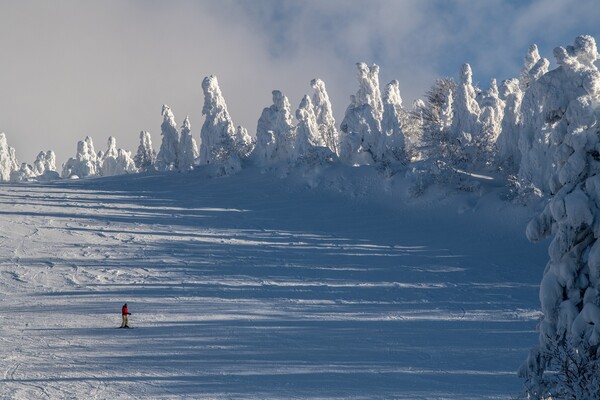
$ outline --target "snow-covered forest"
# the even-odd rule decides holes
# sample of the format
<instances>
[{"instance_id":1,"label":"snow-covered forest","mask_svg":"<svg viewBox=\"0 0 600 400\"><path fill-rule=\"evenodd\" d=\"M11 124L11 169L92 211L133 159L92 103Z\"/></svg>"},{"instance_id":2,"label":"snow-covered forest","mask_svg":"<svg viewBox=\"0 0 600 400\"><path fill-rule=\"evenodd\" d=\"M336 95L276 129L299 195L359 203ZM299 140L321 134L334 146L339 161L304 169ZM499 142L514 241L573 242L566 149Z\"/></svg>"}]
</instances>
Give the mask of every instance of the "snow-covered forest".
<instances>
[{"instance_id":1,"label":"snow-covered forest","mask_svg":"<svg viewBox=\"0 0 600 400\"><path fill-rule=\"evenodd\" d=\"M307 94L300 99L289 99L279 90L272 90L272 104L266 104L254 127L236 126L216 76L207 76L202 83L204 102L200 115L185 116L182 122L168 105L162 105L160 136L142 130L139 135L139 147L133 150L119 149L115 137L110 137L105 149L97 151L90 136L76 143L76 153L59 167L53 150L42 150L32 164L18 162L18 151L9 145L10 132L0 134L0 182L11 183L48 182L133 174L148 176L203 171L203 179L229 178L253 169L282 179L300 173L311 188L322 186L341 192L349 189L341 183L322 178L326 169L340 166L373 172L364 188L352 187L353 196L375 184L383 188L401 181L408 198L417 202L431 190L442 190L448 193L473 193L486 191L481 182L492 179L504 188L501 200L511 204L526 205L543 209L525 228L530 242L552 238L548 251L549 257L538 292L543 315L539 327L539 344L523 357L524 362L518 373L525 385L525 397L535 399L600 399L600 222L600 72L596 64L600 58L594 37L580 36L571 44L554 48L555 69L534 44L524 56L523 68L513 78L481 87L475 84L477 74L468 63L457 67L457 78L439 77L420 99L408 106L402 102L402 82L395 80L383 85L379 79L379 66L361 62L356 64L357 77L349 105L331 104L324 81L316 78L307 83ZM346 107L342 121L335 121L333 107ZM102 180L86 179L88 189Z\"/></svg>"}]
</instances>

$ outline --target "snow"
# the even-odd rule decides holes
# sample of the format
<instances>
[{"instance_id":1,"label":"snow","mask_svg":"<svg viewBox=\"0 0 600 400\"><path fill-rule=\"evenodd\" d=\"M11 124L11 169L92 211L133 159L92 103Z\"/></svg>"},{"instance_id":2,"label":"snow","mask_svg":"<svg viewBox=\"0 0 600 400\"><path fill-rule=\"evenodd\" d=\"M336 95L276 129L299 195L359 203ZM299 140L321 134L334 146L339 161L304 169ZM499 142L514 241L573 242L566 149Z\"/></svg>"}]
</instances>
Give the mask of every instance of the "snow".
<instances>
[{"instance_id":1,"label":"snow","mask_svg":"<svg viewBox=\"0 0 600 400\"><path fill-rule=\"evenodd\" d=\"M359 88L356 95L351 96L351 102L346 110L344 118L340 126L342 133L339 155L342 160L349 165L371 165L380 160L378 159L381 139L382 123L384 111L384 106L379 85L379 68L375 63L370 67L364 63L357 63Z\"/></svg>"},{"instance_id":2,"label":"snow","mask_svg":"<svg viewBox=\"0 0 600 400\"><path fill-rule=\"evenodd\" d=\"M191 124L189 120L189 116L187 116L182 125L179 146L179 165L178 167L180 171L186 171L192 169L199 154L198 148L195 140L192 135Z\"/></svg>"},{"instance_id":3,"label":"snow","mask_svg":"<svg viewBox=\"0 0 600 400\"><path fill-rule=\"evenodd\" d=\"M211 164L218 165L221 169L221 174L228 174L238 172L241 168L241 157L249 152L248 148L250 140L246 130L240 127L236 129L228 112L225 100L221 92L216 75L203 78L202 86L204 95L204 105L202 110L205 120L200 133L201 140L199 161L201 165Z\"/></svg>"},{"instance_id":4,"label":"snow","mask_svg":"<svg viewBox=\"0 0 600 400\"><path fill-rule=\"evenodd\" d=\"M98 157L95 152L92 137L87 136L83 141L79 141L77 145L77 153L75 157L69 158L63 166L62 175L63 178L82 178L90 176L94 176L98 174L99 167L98 162Z\"/></svg>"},{"instance_id":5,"label":"snow","mask_svg":"<svg viewBox=\"0 0 600 400\"><path fill-rule=\"evenodd\" d=\"M161 113L163 117L163 122L161 125L161 130L162 140L160 148L156 158L155 164L158 171L169 171L176 170L179 165L179 155L180 139L174 115L171 109L168 105L163 105Z\"/></svg>"},{"instance_id":6,"label":"snow","mask_svg":"<svg viewBox=\"0 0 600 400\"><path fill-rule=\"evenodd\" d=\"M18 170L18 163L16 159L15 154L14 148L10 147L8 144L6 136L4 133L0 133L0 182L6 182L10 181L12 172Z\"/></svg>"},{"instance_id":7,"label":"snow","mask_svg":"<svg viewBox=\"0 0 600 400\"><path fill-rule=\"evenodd\" d=\"M1 355L6 362L0 398L271 398L492 399L512 397L521 391L515 372L527 349L530 354L518 370L527 397L599 399L600 287L600 74L596 64L600 57L593 36L579 36L572 45L554 49L558 69L551 70L535 44L530 47L519 79L509 79L482 91L474 82L470 64L463 64L458 85L452 78L440 78L410 111L403 108L397 79L380 91L378 66L358 62L358 87L337 130L324 81L312 79L313 94L303 96L294 116L288 99L279 89L272 92L273 104L262 111L254 139L244 127L234 125L215 75L203 78L204 114L199 151L188 117L179 131L170 107L163 105L160 152L153 151L150 133L142 131L135 159L110 136L107 150L96 153L90 136L77 144L77 155L63 164L60 182L53 151L41 151L32 165L17 162L16 152L0 132L0 299ZM125 300L132 305L134 332L112 331L114 317ZM525 241L553 240L535 248ZM538 344L532 348L537 324Z\"/></svg>"},{"instance_id":8,"label":"snow","mask_svg":"<svg viewBox=\"0 0 600 400\"><path fill-rule=\"evenodd\" d=\"M528 236L533 239L554 235L549 250L550 260L545 269L540 294L544 316L540 326L540 343L529 358L542 357L545 363L527 363L522 373L530 390L539 393L562 394L565 398L598 399L598 384L593 372L597 366L597 353L589 346L597 346L599 341L600 314L597 309L599 289L597 275L598 251L598 184L600 165L598 161L600 112L597 106L600 96L600 74L593 62L599 58L594 38L580 35L573 45L554 49L559 67L543 76L531 85L524 98L523 105L535 103L539 108L538 116L529 109L524 112L525 125L543 127L540 133L551 138L551 142L539 145L540 141L535 135L527 137L529 141L520 172L534 179L535 184L544 185L543 177L548 178L544 188L554 194L543 211L528 227ZM577 374L577 382L562 379L567 375L565 357L576 360L585 374ZM551 155L554 162L554 167L536 171L534 161L544 163ZM552 373L558 369L559 374Z\"/></svg>"},{"instance_id":9,"label":"snow","mask_svg":"<svg viewBox=\"0 0 600 400\"><path fill-rule=\"evenodd\" d=\"M291 106L287 97L278 90L272 90L272 97L273 105L264 108L257 123L256 134L257 140L254 150L253 157L259 165L268 166L272 164L285 163L291 162L294 158L295 154L295 131L293 123L293 117L291 113Z\"/></svg>"},{"instance_id":10,"label":"snow","mask_svg":"<svg viewBox=\"0 0 600 400\"><path fill-rule=\"evenodd\" d=\"M340 139L340 135L337 129L330 100L324 82L320 79L313 79L310 83L314 90L314 93L312 99L316 121L318 125L321 136L326 145L333 153L338 154L338 150Z\"/></svg>"},{"instance_id":11,"label":"snow","mask_svg":"<svg viewBox=\"0 0 600 400\"><path fill-rule=\"evenodd\" d=\"M129 174L115 177L0 186L0 316L1 398L22 399L65 398L324 399L504 399L519 393L522 384L515 371L537 339L535 328L540 315L536 293L548 246L529 244L522 232L533 210L499 201L493 181L488 181L488 195L432 193L417 203L406 196L402 179L384 191L379 174L374 169L332 166L322 171L320 184L309 190L300 171L282 180L253 167L232 176L209 178L208 166L186 173ZM121 304L129 303L131 330L119 329Z\"/></svg>"},{"instance_id":12,"label":"snow","mask_svg":"<svg viewBox=\"0 0 600 400\"><path fill-rule=\"evenodd\" d=\"M136 155L134 158L135 166L141 172L145 172L153 170L156 159L156 153L152 145L151 134L146 131L141 131L139 136L140 138L140 143L138 147Z\"/></svg>"}]
</instances>

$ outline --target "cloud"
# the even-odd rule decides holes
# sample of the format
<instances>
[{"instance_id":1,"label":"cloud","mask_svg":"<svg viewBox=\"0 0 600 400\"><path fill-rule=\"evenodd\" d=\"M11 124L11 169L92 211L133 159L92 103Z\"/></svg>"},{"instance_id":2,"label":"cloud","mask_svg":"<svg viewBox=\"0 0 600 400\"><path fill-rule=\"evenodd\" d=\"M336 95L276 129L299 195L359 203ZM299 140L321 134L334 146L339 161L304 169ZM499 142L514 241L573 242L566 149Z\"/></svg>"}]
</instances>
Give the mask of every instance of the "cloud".
<instances>
[{"instance_id":1,"label":"cloud","mask_svg":"<svg viewBox=\"0 0 600 400\"><path fill-rule=\"evenodd\" d=\"M171 106L179 124L189 114L196 138L203 122L201 80L209 74L217 75L234 122L245 126L253 134L262 109L271 104L271 90L278 89L287 95L294 109L304 94L313 92L308 82L317 76L326 82L339 124L350 95L357 90L355 61L380 64L382 85L397 78L406 104L422 95L438 76L456 76L463 62L471 62L476 79L485 87L492 76L502 79L518 75L527 47L537 41L544 56L549 57L553 46L570 44L576 35L586 33L599 37L600 9L593 0L570 1L564 0L504 1L407 1L309 0L300 2L288 0L222 1L173 0L168 2L149 0L86 2L74 0L1 2L0 47L4 50L0 68L0 131L4 131L21 160L31 162L39 150L54 149L61 163L74 154L77 141L88 135L93 137L97 150L104 148L109 135L115 136L120 146L136 151L139 130L150 130L156 148L160 143L161 105L165 103Z\"/></svg>"}]
</instances>

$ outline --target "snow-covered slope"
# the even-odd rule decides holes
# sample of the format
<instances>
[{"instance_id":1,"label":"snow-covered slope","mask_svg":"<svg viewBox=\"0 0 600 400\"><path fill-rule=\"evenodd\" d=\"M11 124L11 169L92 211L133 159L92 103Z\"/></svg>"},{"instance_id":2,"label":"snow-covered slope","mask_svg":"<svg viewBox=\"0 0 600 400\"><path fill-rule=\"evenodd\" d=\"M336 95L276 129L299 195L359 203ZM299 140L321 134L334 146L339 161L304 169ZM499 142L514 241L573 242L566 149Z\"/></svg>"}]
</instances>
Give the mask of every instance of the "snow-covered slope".
<instances>
[{"instance_id":1,"label":"snow-covered slope","mask_svg":"<svg viewBox=\"0 0 600 400\"><path fill-rule=\"evenodd\" d=\"M0 186L0 381L0 398L22 399L63 398L99 399L168 398L219 399L505 399L519 392L521 384L515 373L529 349L538 341L535 326L539 317L538 285L546 259L547 244L530 245L524 237L524 227L532 212L496 201L496 193L483 196L473 193L409 205L403 195L401 182L366 189L378 174L371 169L334 167L308 188L305 177L291 175L285 181L249 168L236 175L215 179L208 178L205 168L188 173L143 174L53 183ZM121 304L129 304L131 330L119 329Z\"/></svg>"}]
</instances>

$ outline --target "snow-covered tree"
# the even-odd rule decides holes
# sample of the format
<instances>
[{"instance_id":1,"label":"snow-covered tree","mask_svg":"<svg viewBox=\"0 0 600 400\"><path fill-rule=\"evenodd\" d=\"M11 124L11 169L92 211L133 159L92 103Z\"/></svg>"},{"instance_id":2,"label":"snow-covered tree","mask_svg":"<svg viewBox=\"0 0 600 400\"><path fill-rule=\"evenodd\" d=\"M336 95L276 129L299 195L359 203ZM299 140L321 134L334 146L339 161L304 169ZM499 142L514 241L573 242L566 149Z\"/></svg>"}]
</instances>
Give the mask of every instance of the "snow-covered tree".
<instances>
[{"instance_id":1,"label":"snow-covered tree","mask_svg":"<svg viewBox=\"0 0 600 400\"><path fill-rule=\"evenodd\" d=\"M136 155L134 158L135 165L138 170L144 172L149 171L154 169L154 165L156 160L156 153L152 145L151 137L150 133L145 131L140 131L140 143L138 147Z\"/></svg>"},{"instance_id":2,"label":"snow-covered tree","mask_svg":"<svg viewBox=\"0 0 600 400\"><path fill-rule=\"evenodd\" d=\"M294 160L296 139L291 108L288 98L282 94L279 90L273 90L272 95L273 103L270 107L264 108L258 121L256 134L257 138L256 145L253 152L253 157L260 165L265 165L290 162Z\"/></svg>"},{"instance_id":3,"label":"snow-covered tree","mask_svg":"<svg viewBox=\"0 0 600 400\"><path fill-rule=\"evenodd\" d=\"M555 167L550 178L553 196L541 214L527 225L527 235L530 240L539 240L550 235L554 236L549 248L549 259L540 287L540 298L543 314L540 326L540 346L532 350L520 373L525 379L529 398L544 399L569 399L588 400L600 398L600 284L600 74L594 62L599 59L595 41L591 36L579 36L573 46L555 48L554 53L559 67L545 75L530 86L526 99L531 93L542 95L538 111L545 122L543 134L550 137L556 150L553 154Z\"/></svg>"},{"instance_id":4,"label":"snow-covered tree","mask_svg":"<svg viewBox=\"0 0 600 400\"><path fill-rule=\"evenodd\" d=\"M328 94L325 87L325 83L320 79L313 79L310 84L314 90L314 93L312 99L316 120L322 139L327 147L336 154L339 154L339 150L340 134L336 127L331 104Z\"/></svg>"},{"instance_id":5,"label":"snow-covered tree","mask_svg":"<svg viewBox=\"0 0 600 400\"><path fill-rule=\"evenodd\" d=\"M14 148L13 148L8 145L6 137L4 133L0 133L0 182L7 182L11 180L11 173L14 171L18 171L20 167L19 166L16 157Z\"/></svg>"},{"instance_id":6,"label":"snow-covered tree","mask_svg":"<svg viewBox=\"0 0 600 400\"><path fill-rule=\"evenodd\" d=\"M370 67L365 63L357 63L358 73L359 89L356 95L356 100L358 104L368 104L372 107L373 117L378 121L382 121L384 108L379 83L379 65L374 64Z\"/></svg>"},{"instance_id":7,"label":"snow-covered tree","mask_svg":"<svg viewBox=\"0 0 600 400\"><path fill-rule=\"evenodd\" d=\"M521 154L519 148L519 137L521 118L521 113L520 109L523 95L517 79L510 79L503 82L500 89L500 97L505 103L503 118L502 119L500 133L496 142L496 150L497 164L505 170L507 174L516 174L521 160Z\"/></svg>"},{"instance_id":8,"label":"snow-covered tree","mask_svg":"<svg viewBox=\"0 0 600 400\"><path fill-rule=\"evenodd\" d=\"M19 182L35 180L37 176L33 170L32 166L26 163L22 163L19 169L13 170L11 174L11 182Z\"/></svg>"},{"instance_id":9,"label":"snow-covered tree","mask_svg":"<svg viewBox=\"0 0 600 400\"><path fill-rule=\"evenodd\" d=\"M555 193L557 189L554 177L556 152L563 152L554 135L559 125L564 124L564 115L569 104L583 95L586 91L582 76L588 69L583 67L585 63L577 61L584 56L578 55L583 51L578 47L569 46L565 49L559 48L555 49L554 54L559 67L545 74L531 83L523 98L521 106L522 122L519 137L519 146L521 154L521 161L519 171L519 177L521 181L530 183L544 193ZM572 54L578 52L577 56Z\"/></svg>"},{"instance_id":10,"label":"snow-covered tree","mask_svg":"<svg viewBox=\"0 0 600 400\"><path fill-rule=\"evenodd\" d=\"M245 158L249 157L252 152L254 148L255 143L245 127L238 125L235 131L234 138L236 152L240 157Z\"/></svg>"},{"instance_id":11,"label":"snow-covered tree","mask_svg":"<svg viewBox=\"0 0 600 400\"><path fill-rule=\"evenodd\" d=\"M161 131L162 139L161 146L157 155L155 166L158 171L168 171L177 170L179 163L179 142L180 140L174 116L170 107L166 105L163 105L162 110L163 121L161 125Z\"/></svg>"},{"instance_id":12,"label":"snow-covered tree","mask_svg":"<svg viewBox=\"0 0 600 400\"><path fill-rule=\"evenodd\" d=\"M524 64L520 78L520 87L523 92L527 90L532 83L548 72L549 66L549 61L545 58L540 57L537 45L533 43L529 48L526 56L524 60Z\"/></svg>"},{"instance_id":13,"label":"snow-covered tree","mask_svg":"<svg viewBox=\"0 0 600 400\"><path fill-rule=\"evenodd\" d=\"M480 116L481 132L479 138L476 138L479 155L482 165L490 165L495 157L495 144L501 131L504 110L506 103L500 97L496 79L492 79L489 90L483 96L481 102L481 112Z\"/></svg>"},{"instance_id":14,"label":"snow-covered tree","mask_svg":"<svg viewBox=\"0 0 600 400\"><path fill-rule=\"evenodd\" d=\"M99 172L101 176L111 176L120 175L128 173L134 173L138 171L132 158L130 152L122 149L117 149L115 138L111 136L108 140L108 146L107 150L103 155L101 168Z\"/></svg>"},{"instance_id":15,"label":"snow-covered tree","mask_svg":"<svg viewBox=\"0 0 600 400\"><path fill-rule=\"evenodd\" d=\"M219 86L217 78L212 75L203 79L202 85L204 97L203 115L205 115L205 120L201 129L200 164L218 164L221 168L221 173L225 174L234 173L241 169L242 154L239 153L242 146L238 143L237 134L243 135L245 130L236 130L227 109L226 103Z\"/></svg>"},{"instance_id":16,"label":"snow-covered tree","mask_svg":"<svg viewBox=\"0 0 600 400\"><path fill-rule=\"evenodd\" d=\"M482 135L481 125L479 121L481 110L477 100L477 93L472 81L472 71L469 64L463 64L461 71L460 81L453 96L453 123L450 132L450 141L460 143L457 149L461 152L454 156L457 163L470 164L478 157L478 142Z\"/></svg>"},{"instance_id":17,"label":"snow-covered tree","mask_svg":"<svg viewBox=\"0 0 600 400\"><path fill-rule=\"evenodd\" d=\"M296 116L298 123L296 130L296 144L295 148L296 152L295 159L308 155L314 147L326 147L324 140L321 136L311 100L309 96L305 94L296 112Z\"/></svg>"},{"instance_id":18,"label":"snow-covered tree","mask_svg":"<svg viewBox=\"0 0 600 400\"><path fill-rule=\"evenodd\" d=\"M412 129L412 135L406 135L408 138L412 138L412 147L418 146L421 159L422 158L446 160L449 156L456 152L450 148L458 145L458 141L453 137L454 141L451 141L450 130L452 126L453 112L453 94L456 89L456 83L450 78L439 78L434 84L425 94L425 100L420 100L416 101L410 114L411 118L409 124L405 124L405 135L408 128L408 133ZM420 130L420 135L414 133Z\"/></svg>"},{"instance_id":19,"label":"snow-covered tree","mask_svg":"<svg viewBox=\"0 0 600 400\"><path fill-rule=\"evenodd\" d=\"M494 142L496 141L501 129L501 124L504 114L505 102L500 97L496 79L492 79L489 90L485 94L481 103L481 113L480 117L483 133L489 141Z\"/></svg>"},{"instance_id":20,"label":"snow-covered tree","mask_svg":"<svg viewBox=\"0 0 600 400\"><path fill-rule=\"evenodd\" d=\"M186 117L181 128L181 132L179 146L179 171L187 171L193 168L195 162L199 155L198 146L197 148L196 142L192 135L191 130L191 125L188 117Z\"/></svg>"},{"instance_id":21,"label":"snow-covered tree","mask_svg":"<svg viewBox=\"0 0 600 400\"><path fill-rule=\"evenodd\" d=\"M383 116L383 103L379 87L378 66L374 65L370 67L364 63L357 63L359 88L357 94L351 97L351 103L348 107L340 127L343 134L340 146L340 158L348 164L376 164L379 144L381 137L381 124Z\"/></svg>"},{"instance_id":22,"label":"snow-covered tree","mask_svg":"<svg viewBox=\"0 0 600 400\"><path fill-rule=\"evenodd\" d=\"M48 172L56 172L56 156L54 152L50 150L47 151L41 151L34 162L33 167L33 171L36 176L41 176Z\"/></svg>"},{"instance_id":23,"label":"snow-covered tree","mask_svg":"<svg viewBox=\"0 0 600 400\"><path fill-rule=\"evenodd\" d=\"M394 80L386 86L383 97L383 102L384 108L381 129L382 136L379 143L378 156L385 164L404 163L407 159L405 149L405 139L403 129L403 115L405 113L402 107L402 99L400 95L399 84L398 80Z\"/></svg>"},{"instance_id":24,"label":"snow-covered tree","mask_svg":"<svg viewBox=\"0 0 600 400\"><path fill-rule=\"evenodd\" d=\"M94 176L98 174L98 160L97 155L94 150L93 142L91 137L87 136L83 141L79 141L77 145L77 155L73 158L69 158L63 166L62 177L67 178L77 177L81 178L90 176Z\"/></svg>"}]
</instances>

